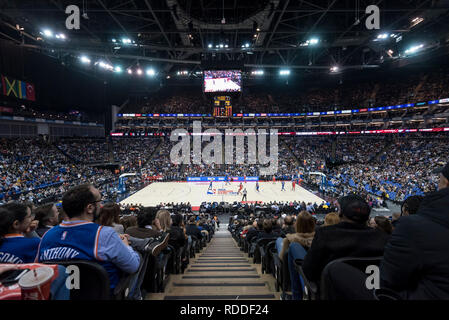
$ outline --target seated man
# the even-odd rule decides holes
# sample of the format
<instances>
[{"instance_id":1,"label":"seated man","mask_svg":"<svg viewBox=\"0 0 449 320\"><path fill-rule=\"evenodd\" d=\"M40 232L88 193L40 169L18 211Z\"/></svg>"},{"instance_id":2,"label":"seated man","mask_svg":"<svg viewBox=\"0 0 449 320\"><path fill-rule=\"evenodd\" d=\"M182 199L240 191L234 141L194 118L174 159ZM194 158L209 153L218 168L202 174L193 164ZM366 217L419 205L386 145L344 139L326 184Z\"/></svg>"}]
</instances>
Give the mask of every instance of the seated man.
<instances>
[{"instance_id":1,"label":"seated man","mask_svg":"<svg viewBox=\"0 0 449 320\"><path fill-rule=\"evenodd\" d=\"M345 257L374 257L383 255L384 248L389 236L384 232L368 227L367 223L370 213L370 208L364 199L356 195L350 195L342 197L338 200L339 208L340 223L330 226L319 228L316 232L312 244L303 261L303 270L306 276L310 281L319 282L324 267L330 262L337 259Z\"/></svg>"},{"instance_id":2,"label":"seated man","mask_svg":"<svg viewBox=\"0 0 449 320\"><path fill-rule=\"evenodd\" d=\"M248 229L248 231L246 235L246 240L250 243L254 240L252 239L257 239L258 235L263 229L263 219L258 219L253 222L253 227Z\"/></svg>"},{"instance_id":3,"label":"seated man","mask_svg":"<svg viewBox=\"0 0 449 320\"><path fill-rule=\"evenodd\" d=\"M188 223L186 227L186 234L189 236L194 236L199 240L201 241L203 237L203 236L200 229L198 227L196 223L196 219L195 216L191 216Z\"/></svg>"},{"instance_id":4,"label":"seated man","mask_svg":"<svg viewBox=\"0 0 449 320\"><path fill-rule=\"evenodd\" d=\"M96 262L103 266L109 275L111 290L115 288L118 283L123 272L128 273L133 273L138 270L140 261L139 255L129 246L127 236L120 237L113 228L99 225L92 222L98 217L101 206L102 199L99 191L93 186L89 184L85 184L71 188L64 194L62 202L63 209L69 219L52 228L45 233L41 241L37 254L36 261L39 262L61 260L88 260Z\"/></svg>"},{"instance_id":5,"label":"seated man","mask_svg":"<svg viewBox=\"0 0 449 320\"><path fill-rule=\"evenodd\" d=\"M439 170L440 178L438 191L427 195L421 202L417 213L400 218L390 240L386 246L383 260L380 269L380 285L398 292L403 299L433 300L440 299L449 299L449 166L449 162L444 168Z\"/></svg>"}]
</instances>

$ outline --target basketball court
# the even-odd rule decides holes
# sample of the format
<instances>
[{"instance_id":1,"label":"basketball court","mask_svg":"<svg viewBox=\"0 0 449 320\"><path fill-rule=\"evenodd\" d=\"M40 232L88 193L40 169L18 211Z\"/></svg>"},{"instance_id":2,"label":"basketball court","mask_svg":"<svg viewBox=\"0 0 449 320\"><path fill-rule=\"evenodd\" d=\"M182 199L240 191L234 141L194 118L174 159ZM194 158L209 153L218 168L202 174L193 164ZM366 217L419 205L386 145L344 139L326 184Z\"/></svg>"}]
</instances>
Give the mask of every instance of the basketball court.
<instances>
[{"instance_id":1,"label":"basketball court","mask_svg":"<svg viewBox=\"0 0 449 320\"><path fill-rule=\"evenodd\" d=\"M214 182L212 190L208 190L209 182L156 182L144 188L121 202L121 204L141 204L145 206L154 206L163 203L171 203L190 202L193 207L200 206L202 202L233 202L242 200L242 194L237 194L240 182L232 182L226 186L224 182ZM268 202L273 201L301 201L321 204L324 200L303 188L296 185L295 191L292 191L291 182L285 182L285 191L281 191L281 182L277 181L274 185L273 182L259 182L259 192L256 191L256 182L251 182L243 183L243 187L247 189L247 201L251 202L256 201Z\"/></svg>"}]
</instances>

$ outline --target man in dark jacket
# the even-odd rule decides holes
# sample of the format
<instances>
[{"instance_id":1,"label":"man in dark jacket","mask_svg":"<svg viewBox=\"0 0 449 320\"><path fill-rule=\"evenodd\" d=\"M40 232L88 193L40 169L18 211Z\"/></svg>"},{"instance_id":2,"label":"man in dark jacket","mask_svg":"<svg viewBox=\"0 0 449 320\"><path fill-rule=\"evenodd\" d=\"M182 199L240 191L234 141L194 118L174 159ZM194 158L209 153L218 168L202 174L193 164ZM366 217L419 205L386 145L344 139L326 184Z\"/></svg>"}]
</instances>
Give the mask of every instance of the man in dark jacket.
<instances>
[{"instance_id":1,"label":"man in dark jacket","mask_svg":"<svg viewBox=\"0 0 449 320\"><path fill-rule=\"evenodd\" d=\"M199 240L201 240L203 236L201 232L201 231L196 224L196 220L194 216L191 216L189 220L189 222L186 227L186 234L190 236L194 236Z\"/></svg>"},{"instance_id":2,"label":"man in dark jacket","mask_svg":"<svg viewBox=\"0 0 449 320\"><path fill-rule=\"evenodd\" d=\"M417 299L421 300L428 299L449 299L449 163L442 169L438 170L440 177L439 190L426 196L420 204L417 214L400 218L388 244L385 248L384 258L381 264L380 271L380 285L396 291L405 299Z\"/></svg>"},{"instance_id":3,"label":"man in dark jacket","mask_svg":"<svg viewBox=\"0 0 449 320\"><path fill-rule=\"evenodd\" d=\"M368 227L367 223L370 213L370 208L364 199L356 195L349 195L339 199L340 213L341 222L338 224L317 229L312 244L303 261L303 271L308 279L315 282L319 282L323 270L326 265L333 260L345 257L371 257L382 256L384 248L389 236L384 232Z\"/></svg>"},{"instance_id":4,"label":"man in dark jacket","mask_svg":"<svg viewBox=\"0 0 449 320\"><path fill-rule=\"evenodd\" d=\"M246 235L246 240L250 243L254 240L252 239L257 239L258 235L261 231L263 228L263 219L259 219L253 223L253 227L249 229Z\"/></svg>"}]
</instances>

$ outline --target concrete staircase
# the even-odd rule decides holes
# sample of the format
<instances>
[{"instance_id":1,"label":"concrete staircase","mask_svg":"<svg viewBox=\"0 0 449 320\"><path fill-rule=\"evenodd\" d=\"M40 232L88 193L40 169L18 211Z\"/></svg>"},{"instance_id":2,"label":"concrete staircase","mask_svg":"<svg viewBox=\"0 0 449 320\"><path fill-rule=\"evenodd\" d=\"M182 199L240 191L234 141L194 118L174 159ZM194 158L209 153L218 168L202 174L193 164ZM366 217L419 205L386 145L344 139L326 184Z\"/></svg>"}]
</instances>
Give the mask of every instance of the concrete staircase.
<instances>
[{"instance_id":1,"label":"concrete staircase","mask_svg":"<svg viewBox=\"0 0 449 320\"><path fill-rule=\"evenodd\" d=\"M260 264L256 265L252 263L252 259L240 250L227 230L227 225L222 224L207 247L203 249L200 253L196 255L195 259L191 259L189 266L183 274L175 275L171 275L164 293L154 294L148 294L146 299L183 300L203 300L207 299L216 300L244 300L253 299L260 300L273 299L280 300L280 294L274 291L274 278L270 275L262 274Z\"/></svg>"}]
</instances>

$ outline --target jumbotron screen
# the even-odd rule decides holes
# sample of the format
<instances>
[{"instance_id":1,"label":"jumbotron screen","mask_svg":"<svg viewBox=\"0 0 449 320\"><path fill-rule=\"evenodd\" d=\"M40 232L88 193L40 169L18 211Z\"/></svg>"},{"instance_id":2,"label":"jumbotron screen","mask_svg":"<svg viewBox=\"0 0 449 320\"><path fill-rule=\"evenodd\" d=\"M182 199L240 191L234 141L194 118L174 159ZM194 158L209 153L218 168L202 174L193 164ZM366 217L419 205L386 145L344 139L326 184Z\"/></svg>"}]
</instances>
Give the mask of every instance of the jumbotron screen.
<instances>
[{"instance_id":1,"label":"jumbotron screen","mask_svg":"<svg viewBox=\"0 0 449 320\"><path fill-rule=\"evenodd\" d=\"M203 71L204 79L204 92L241 92L242 75L240 70L209 70L207 71Z\"/></svg>"}]
</instances>

